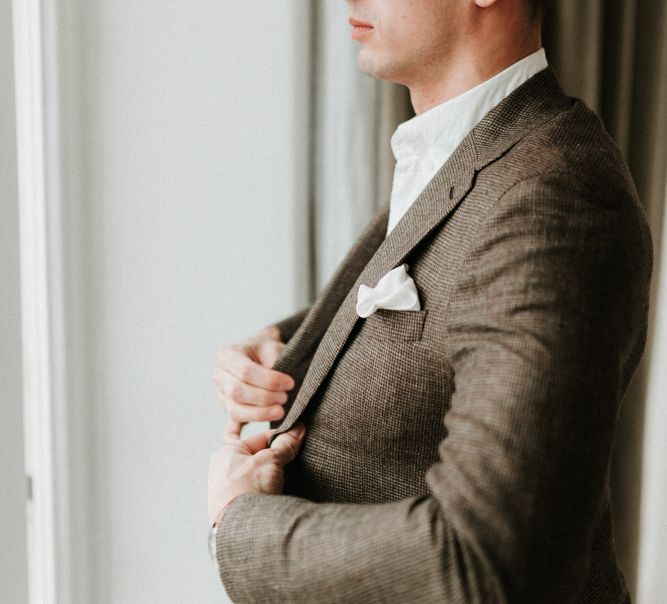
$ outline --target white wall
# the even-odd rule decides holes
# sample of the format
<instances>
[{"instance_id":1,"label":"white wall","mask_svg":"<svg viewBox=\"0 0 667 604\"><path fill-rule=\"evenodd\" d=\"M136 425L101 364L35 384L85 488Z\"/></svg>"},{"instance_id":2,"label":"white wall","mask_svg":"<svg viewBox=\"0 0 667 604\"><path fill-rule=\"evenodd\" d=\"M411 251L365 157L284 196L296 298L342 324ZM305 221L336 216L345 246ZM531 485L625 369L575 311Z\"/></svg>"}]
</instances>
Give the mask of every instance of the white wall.
<instances>
[{"instance_id":1,"label":"white wall","mask_svg":"<svg viewBox=\"0 0 667 604\"><path fill-rule=\"evenodd\" d=\"M85 375L91 431L86 456L94 547L89 567L95 603L143 604L223 601L219 582L207 552L206 475L209 454L217 446L224 422L211 379L216 349L302 306L306 295L302 253L307 159L307 0L268 2L261 0L169 0L80 0L72 25L77 34L77 66L64 94L78 97L67 120L80 132L81 160L73 181L79 180L84 289L81 342L85 349Z\"/></svg>"},{"instance_id":2,"label":"white wall","mask_svg":"<svg viewBox=\"0 0 667 604\"><path fill-rule=\"evenodd\" d=\"M0 4L0 116L0 441L0 560L0 601L21 604L27 601L25 502L26 486L23 464L23 438L21 388L20 299L17 184L16 169L11 2L3 0Z\"/></svg>"}]
</instances>

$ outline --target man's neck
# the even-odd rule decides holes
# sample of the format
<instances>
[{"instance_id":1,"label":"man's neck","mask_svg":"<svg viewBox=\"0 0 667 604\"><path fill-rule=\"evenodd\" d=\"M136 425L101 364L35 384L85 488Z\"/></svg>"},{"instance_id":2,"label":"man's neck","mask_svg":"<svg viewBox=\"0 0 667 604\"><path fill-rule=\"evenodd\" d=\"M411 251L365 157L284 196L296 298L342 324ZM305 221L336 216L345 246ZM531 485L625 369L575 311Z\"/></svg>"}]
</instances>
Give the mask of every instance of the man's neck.
<instances>
[{"instance_id":1,"label":"man's neck","mask_svg":"<svg viewBox=\"0 0 667 604\"><path fill-rule=\"evenodd\" d=\"M484 54L476 53L469 53L459 58L448 67L429 77L422 77L419 81L408 84L411 100L414 110L417 115L458 96L477 86L522 59L536 51L541 47L541 40L537 39L529 43L513 48L498 49Z\"/></svg>"}]
</instances>

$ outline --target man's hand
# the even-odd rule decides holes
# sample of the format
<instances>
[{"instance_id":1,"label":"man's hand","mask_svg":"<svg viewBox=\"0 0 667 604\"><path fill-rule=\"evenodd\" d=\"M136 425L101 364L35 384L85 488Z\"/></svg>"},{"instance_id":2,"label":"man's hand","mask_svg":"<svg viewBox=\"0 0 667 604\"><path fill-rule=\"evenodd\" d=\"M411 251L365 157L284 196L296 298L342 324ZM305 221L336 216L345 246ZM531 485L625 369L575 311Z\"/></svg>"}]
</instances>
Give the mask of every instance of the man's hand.
<instances>
[{"instance_id":1,"label":"man's hand","mask_svg":"<svg viewBox=\"0 0 667 604\"><path fill-rule=\"evenodd\" d=\"M270 369L275 362L285 345L280 339L280 333L276 327L269 327L247 340L224 347L219 351L217 363L214 373L214 380L218 388L218 395L229 418L242 423L254 421L272 421L281 419L285 413L283 406L288 400L287 392L296 386L293 378L287 374Z\"/></svg>"},{"instance_id":2,"label":"man's hand","mask_svg":"<svg viewBox=\"0 0 667 604\"><path fill-rule=\"evenodd\" d=\"M281 494L284 483L283 467L295 458L303 442L305 431L304 425L299 423L288 431L277 436L269 448L268 443L273 431L268 430L241 440L240 435L242 424L230 419L226 426L223 439L224 445L213 453L210 460L208 478L208 511L211 524L217 524L220 520L225 508L236 496L252 492L268 494Z\"/></svg>"}]
</instances>

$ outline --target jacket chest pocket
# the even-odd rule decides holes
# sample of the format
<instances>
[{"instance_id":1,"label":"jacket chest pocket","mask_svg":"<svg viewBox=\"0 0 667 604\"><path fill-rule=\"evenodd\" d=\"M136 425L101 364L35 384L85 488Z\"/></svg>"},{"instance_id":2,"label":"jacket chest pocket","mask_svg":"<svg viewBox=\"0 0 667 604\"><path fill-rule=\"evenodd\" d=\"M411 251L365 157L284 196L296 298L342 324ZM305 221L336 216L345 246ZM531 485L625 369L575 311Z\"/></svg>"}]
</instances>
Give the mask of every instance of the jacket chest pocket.
<instances>
[{"instance_id":1,"label":"jacket chest pocket","mask_svg":"<svg viewBox=\"0 0 667 604\"><path fill-rule=\"evenodd\" d=\"M389 341L421 341L427 310L416 311L395 311L383 309L378 309L375 313L363 320L358 337L367 338L372 340Z\"/></svg>"},{"instance_id":2,"label":"jacket chest pocket","mask_svg":"<svg viewBox=\"0 0 667 604\"><path fill-rule=\"evenodd\" d=\"M437 342L428 339L428 331L424 332L427 311L395 311L379 310L359 323L359 331L352 336L328 377L317 404L310 408L311 429L322 429L323 433L335 435L338 441L349 433L354 440L361 433L373 447L384 447L389 457L400 450L401 463L417 465L424 459L432 460L437 458L437 446L444 436L443 418L449 406L453 385L453 373ZM351 441L341 448L345 450L355 450ZM405 452L405 441L414 445L409 452Z\"/></svg>"}]
</instances>

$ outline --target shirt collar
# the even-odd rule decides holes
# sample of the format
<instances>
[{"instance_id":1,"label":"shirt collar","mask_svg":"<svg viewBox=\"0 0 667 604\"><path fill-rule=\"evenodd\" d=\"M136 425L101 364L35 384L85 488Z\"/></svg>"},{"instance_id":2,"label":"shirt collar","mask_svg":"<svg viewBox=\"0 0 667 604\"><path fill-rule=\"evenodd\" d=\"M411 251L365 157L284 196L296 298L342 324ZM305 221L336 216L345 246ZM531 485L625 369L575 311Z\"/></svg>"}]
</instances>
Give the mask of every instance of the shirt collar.
<instances>
[{"instance_id":1,"label":"shirt collar","mask_svg":"<svg viewBox=\"0 0 667 604\"><path fill-rule=\"evenodd\" d=\"M392 150L397 161L414 157L420 158L430 157L437 162L440 157L448 157L485 115L520 85L548 66L545 52L542 48L537 51L515 63L486 81L458 96L432 108L400 125L392 137L391 142Z\"/></svg>"}]
</instances>

